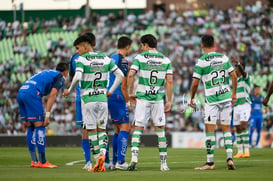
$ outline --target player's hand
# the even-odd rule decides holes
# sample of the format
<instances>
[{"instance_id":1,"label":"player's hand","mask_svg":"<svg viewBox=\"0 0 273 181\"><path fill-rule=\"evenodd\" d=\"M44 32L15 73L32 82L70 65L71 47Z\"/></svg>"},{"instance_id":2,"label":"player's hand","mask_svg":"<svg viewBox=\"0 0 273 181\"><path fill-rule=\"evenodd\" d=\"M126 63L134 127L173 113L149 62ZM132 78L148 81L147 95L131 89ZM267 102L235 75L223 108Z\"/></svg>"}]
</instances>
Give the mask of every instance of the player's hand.
<instances>
[{"instance_id":1,"label":"player's hand","mask_svg":"<svg viewBox=\"0 0 273 181\"><path fill-rule=\"evenodd\" d=\"M63 96L66 97L67 97L71 94L70 93L67 88L66 90L64 90Z\"/></svg>"},{"instance_id":2,"label":"player's hand","mask_svg":"<svg viewBox=\"0 0 273 181\"><path fill-rule=\"evenodd\" d=\"M169 101L167 102L166 103L164 109L165 112L169 112L171 109L171 102Z\"/></svg>"},{"instance_id":3,"label":"player's hand","mask_svg":"<svg viewBox=\"0 0 273 181\"><path fill-rule=\"evenodd\" d=\"M132 110L132 109L130 101L129 100L126 104L126 106L130 113Z\"/></svg>"},{"instance_id":4,"label":"player's hand","mask_svg":"<svg viewBox=\"0 0 273 181\"><path fill-rule=\"evenodd\" d=\"M45 127L48 126L50 122L49 117L45 117L45 119L43 123L44 128Z\"/></svg>"},{"instance_id":5,"label":"player's hand","mask_svg":"<svg viewBox=\"0 0 273 181\"><path fill-rule=\"evenodd\" d=\"M262 110L263 115L264 114L267 112L268 106L264 106L266 107Z\"/></svg>"},{"instance_id":6,"label":"player's hand","mask_svg":"<svg viewBox=\"0 0 273 181\"><path fill-rule=\"evenodd\" d=\"M268 105L267 106L269 99L268 97L265 97L262 103L263 103L263 105L267 107Z\"/></svg>"},{"instance_id":7,"label":"player's hand","mask_svg":"<svg viewBox=\"0 0 273 181\"><path fill-rule=\"evenodd\" d=\"M232 106L237 100L236 94L234 95L232 95Z\"/></svg>"},{"instance_id":8,"label":"player's hand","mask_svg":"<svg viewBox=\"0 0 273 181\"><path fill-rule=\"evenodd\" d=\"M191 99L190 102L189 106L195 109L196 107L195 102L194 104L194 99Z\"/></svg>"},{"instance_id":9,"label":"player's hand","mask_svg":"<svg viewBox=\"0 0 273 181\"><path fill-rule=\"evenodd\" d=\"M109 92L107 92L106 96L107 94L107 98L108 98L113 94Z\"/></svg>"},{"instance_id":10,"label":"player's hand","mask_svg":"<svg viewBox=\"0 0 273 181\"><path fill-rule=\"evenodd\" d=\"M136 105L136 95L132 94L130 94L129 97L130 103Z\"/></svg>"},{"instance_id":11,"label":"player's hand","mask_svg":"<svg viewBox=\"0 0 273 181\"><path fill-rule=\"evenodd\" d=\"M26 121L22 121L21 124L22 122L21 127L24 131L27 129L27 125Z\"/></svg>"}]
</instances>

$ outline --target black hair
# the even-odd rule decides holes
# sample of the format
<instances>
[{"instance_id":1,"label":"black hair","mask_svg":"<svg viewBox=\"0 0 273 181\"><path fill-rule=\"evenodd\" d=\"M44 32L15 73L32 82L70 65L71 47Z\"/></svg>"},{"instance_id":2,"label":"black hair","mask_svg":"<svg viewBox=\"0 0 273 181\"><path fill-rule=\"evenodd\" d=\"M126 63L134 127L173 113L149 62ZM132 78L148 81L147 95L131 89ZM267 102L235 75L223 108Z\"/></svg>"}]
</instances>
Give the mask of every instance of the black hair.
<instances>
[{"instance_id":1,"label":"black hair","mask_svg":"<svg viewBox=\"0 0 273 181\"><path fill-rule=\"evenodd\" d=\"M254 90L256 88L260 88L260 86L256 84L254 84Z\"/></svg>"},{"instance_id":2,"label":"black hair","mask_svg":"<svg viewBox=\"0 0 273 181\"><path fill-rule=\"evenodd\" d=\"M91 46L94 47L96 43L96 39L94 34L90 32L86 32L88 33L83 34L89 37L90 38Z\"/></svg>"},{"instance_id":3,"label":"black hair","mask_svg":"<svg viewBox=\"0 0 273 181\"><path fill-rule=\"evenodd\" d=\"M92 45L92 43L90 37L87 35L83 35L79 36L74 42L73 45L76 46L80 44L81 43L85 42L91 45Z\"/></svg>"},{"instance_id":4,"label":"black hair","mask_svg":"<svg viewBox=\"0 0 273 181\"><path fill-rule=\"evenodd\" d=\"M57 70L61 72L63 72L69 69L69 66L67 62L61 61L63 62L59 62L56 67L56 71Z\"/></svg>"},{"instance_id":5,"label":"black hair","mask_svg":"<svg viewBox=\"0 0 273 181\"><path fill-rule=\"evenodd\" d=\"M157 39L151 34L145 34L147 35L143 35L140 40L140 41L142 44L147 43L150 48L156 48L157 46Z\"/></svg>"},{"instance_id":6,"label":"black hair","mask_svg":"<svg viewBox=\"0 0 273 181\"><path fill-rule=\"evenodd\" d=\"M203 36L202 36L201 40L204 47L205 48L210 48L214 47L214 39L212 35L205 35Z\"/></svg>"},{"instance_id":7,"label":"black hair","mask_svg":"<svg viewBox=\"0 0 273 181\"><path fill-rule=\"evenodd\" d=\"M118 43L117 47L118 49L122 49L126 47L131 45L132 43L132 41L129 37L123 36L118 39Z\"/></svg>"}]
</instances>

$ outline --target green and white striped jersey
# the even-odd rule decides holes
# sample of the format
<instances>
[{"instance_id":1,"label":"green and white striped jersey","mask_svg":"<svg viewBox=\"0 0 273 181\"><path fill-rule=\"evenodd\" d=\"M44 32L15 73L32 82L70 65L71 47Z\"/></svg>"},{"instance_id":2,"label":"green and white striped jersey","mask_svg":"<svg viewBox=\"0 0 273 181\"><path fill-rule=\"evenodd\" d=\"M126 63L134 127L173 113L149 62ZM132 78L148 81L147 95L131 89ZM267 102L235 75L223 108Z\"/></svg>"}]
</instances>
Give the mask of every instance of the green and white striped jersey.
<instances>
[{"instance_id":1,"label":"green and white striped jersey","mask_svg":"<svg viewBox=\"0 0 273 181\"><path fill-rule=\"evenodd\" d=\"M229 75L230 72L234 71L234 69L231 64L227 56L224 55L220 53L215 52L211 52L205 54L200 58L195 66L193 76L194 78L201 79L204 85L205 91L205 97L206 103L211 104L217 104L225 102L231 101L231 89L229 83L230 76Z\"/></svg>"},{"instance_id":2,"label":"green and white striped jersey","mask_svg":"<svg viewBox=\"0 0 273 181\"><path fill-rule=\"evenodd\" d=\"M172 67L170 60L166 56L159 52L155 50L150 50L148 51L142 52L142 53L136 56L131 67L131 69L135 70L139 73L139 77L138 82L136 93L137 98L146 100L151 101L163 101L164 94L165 92L164 88L164 84L166 77L167 74L173 74Z\"/></svg>"},{"instance_id":3,"label":"green and white striped jersey","mask_svg":"<svg viewBox=\"0 0 273 181\"><path fill-rule=\"evenodd\" d=\"M81 71L83 74L80 82L81 92L81 97L84 103L93 102L107 102L107 95L106 97L107 90L108 78L109 72L113 72L117 70L118 68L112 60L108 57L100 53L92 52L90 52L80 56L76 61L76 71Z\"/></svg>"},{"instance_id":4,"label":"green and white striped jersey","mask_svg":"<svg viewBox=\"0 0 273 181\"><path fill-rule=\"evenodd\" d=\"M248 75L247 76L244 80L243 76L242 76L238 78L237 77L238 84L237 82L237 87L236 94L237 100L234 104L234 106L241 104L245 104L243 103L247 102L251 104L250 95L249 97L251 89L250 86L251 86L250 83L250 79Z\"/></svg>"}]
</instances>

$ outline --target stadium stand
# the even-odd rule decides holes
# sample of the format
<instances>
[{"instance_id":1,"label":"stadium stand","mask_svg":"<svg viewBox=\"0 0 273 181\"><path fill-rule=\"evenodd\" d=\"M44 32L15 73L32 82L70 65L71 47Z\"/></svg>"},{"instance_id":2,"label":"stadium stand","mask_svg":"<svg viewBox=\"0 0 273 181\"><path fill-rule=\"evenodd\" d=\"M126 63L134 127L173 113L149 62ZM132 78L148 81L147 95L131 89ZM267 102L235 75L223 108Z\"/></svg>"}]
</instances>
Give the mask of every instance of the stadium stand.
<instances>
[{"instance_id":1,"label":"stadium stand","mask_svg":"<svg viewBox=\"0 0 273 181\"><path fill-rule=\"evenodd\" d=\"M198 10L172 11L167 14L161 11L154 12L150 11L136 16L131 12L125 21L111 13L107 16L102 14L93 14L89 20L78 16L70 19L59 17L41 21L38 16L34 22L31 17L28 23L28 27L24 27L18 21L6 23L5 20L0 20L1 39L0 46L0 133L13 134L23 134L24 130L20 124L16 96L17 90L24 81L34 73L47 68L51 68L61 60L69 61L69 57L74 53L73 42L76 37L83 32L92 31L97 37L97 50L109 55L116 52L116 38L122 34L130 35L133 40L133 51L128 59L130 63L138 51L138 40L141 35L148 33L156 35L159 40L158 49L172 59L174 70L174 97L172 111L167 114L167 131L202 131L204 127L202 116L202 111L204 103L204 96L199 92L203 92L200 85L197 97L198 111L194 111L188 106L191 78L196 59L201 56L200 43L200 36L207 33L213 34L217 41L217 51L225 53L232 59L232 63L239 61L245 65L245 69L251 76L251 83L260 85L262 89L262 95L264 95L269 82L273 80L273 58L272 54L273 40L272 34L273 16L272 10L266 7L258 7L254 5L231 9L225 11L212 9ZM74 105L74 98L66 99L58 97L52 111L52 122L49 127L56 134L80 134L74 123L75 114ZM272 119L273 111L273 100L271 98L269 111L265 115L264 130L273 131ZM145 131L153 132L149 124Z\"/></svg>"}]
</instances>

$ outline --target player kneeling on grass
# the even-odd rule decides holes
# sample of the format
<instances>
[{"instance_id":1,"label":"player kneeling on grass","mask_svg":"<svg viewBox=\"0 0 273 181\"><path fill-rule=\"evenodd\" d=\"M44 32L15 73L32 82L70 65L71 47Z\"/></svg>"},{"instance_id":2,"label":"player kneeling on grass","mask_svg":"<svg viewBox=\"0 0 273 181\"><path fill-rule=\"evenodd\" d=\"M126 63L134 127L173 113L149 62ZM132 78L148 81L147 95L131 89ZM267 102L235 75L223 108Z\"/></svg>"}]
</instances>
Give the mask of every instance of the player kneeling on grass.
<instances>
[{"instance_id":1,"label":"player kneeling on grass","mask_svg":"<svg viewBox=\"0 0 273 181\"><path fill-rule=\"evenodd\" d=\"M82 106L83 124L84 128L88 131L88 137L91 144L91 148L95 150L99 150L100 155L93 169L89 169L88 171L99 172L104 172L105 170L104 164L107 144L108 144L108 137L106 133L106 127L108 116L107 97L109 97L121 82L123 77L123 73L121 71L114 63L110 58L100 53L93 52L93 49L95 38L93 39L86 35L82 35L74 41L74 45L78 54L80 55L76 62L76 71L69 89L64 91L64 96L68 96L70 93L78 84L80 81L81 91ZM109 72L113 72L116 78L111 88L106 92L108 77Z\"/></svg>"},{"instance_id":2,"label":"player kneeling on grass","mask_svg":"<svg viewBox=\"0 0 273 181\"><path fill-rule=\"evenodd\" d=\"M55 100L59 90L63 87L65 79L64 79L68 74L68 63L62 62L57 65L56 70L44 70L34 75L23 84L19 91L17 95L17 99L19 106L20 114L22 122L27 125L27 134L26 138L28 147L32 161L31 162L31 167L50 168L57 168L57 166L53 165L46 161L45 150L46 144L45 131L45 127L49 125L50 121L49 122L50 112L53 104ZM42 99L42 97L48 95L48 98L46 106L46 112L44 117L44 109ZM38 149L39 163L36 154L36 145Z\"/></svg>"}]
</instances>

